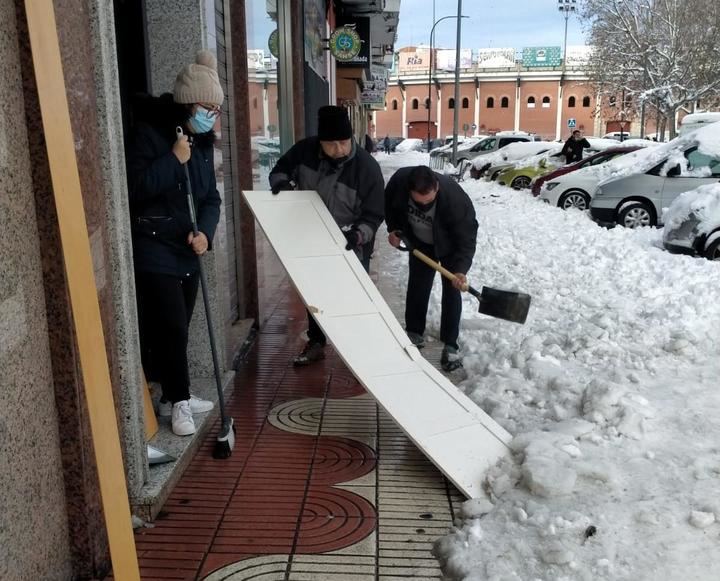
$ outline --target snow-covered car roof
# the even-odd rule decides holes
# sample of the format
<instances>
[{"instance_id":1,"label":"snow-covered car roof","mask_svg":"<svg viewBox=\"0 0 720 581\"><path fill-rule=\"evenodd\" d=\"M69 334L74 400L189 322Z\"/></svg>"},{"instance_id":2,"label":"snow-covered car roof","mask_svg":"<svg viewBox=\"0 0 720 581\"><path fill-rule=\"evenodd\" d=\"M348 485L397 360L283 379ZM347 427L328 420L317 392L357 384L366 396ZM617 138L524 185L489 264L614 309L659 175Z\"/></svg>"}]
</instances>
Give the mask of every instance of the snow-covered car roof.
<instances>
[{"instance_id":1,"label":"snow-covered car roof","mask_svg":"<svg viewBox=\"0 0 720 581\"><path fill-rule=\"evenodd\" d=\"M548 151L550 149L558 145L553 142L548 142L544 141L538 142L530 141L532 142L518 142L512 143L496 151L481 157L477 158L473 161L475 168L479 169L489 164L492 166L512 162Z\"/></svg>"},{"instance_id":2,"label":"snow-covered car roof","mask_svg":"<svg viewBox=\"0 0 720 581\"><path fill-rule=\"evenodd\" d=\"M489 136L482 135L484 136L475 136L466 138L462 141L458 141L458 145L457 150L461 151L469 149L484 139ZM439 154L439 153L452 151L453 145L454 144L450 143L433 149L430 154Z\"/></svg>"},{"instance_id":3,"label":"snow-covered car roof","mask_svg":"<svg viewBox=\"0 0 720 581\"><path fill-rule=\"evenodd\" d=\"M559 154L562 150L564 144L558 143L553 143L551 147L542 153L529 157L522 158L513 162L511 161L507 164L517 169L527 167L535 167L539 165L541 161L546 161L551 157Z\"/></svg>"},{"instance_id":4,"label":"snow-covered car roof","mask_svg":"<svg viewBox=\"0 0 720 581\"><path fill-rule=\"evenodd\" d=\"M423 144L423 140L416 138L407 138L397 144L396 149L397 152L406 152L416 150L420 150Z\"/></svg>"},{"instance_id":5,"label":"snow-covered car roof","mask_svg":"<svg viewBox=\"0 0 720 581\"><path fill-rule=\"evenodd\" d=\"M613 139L605 138L598 138L590 137L586 138L590 145L590 149L591 149L597 152L613 147L618 147L619 144L617 140ZM626 141L621 144L625 145Z\"/></svg>"},{"instance_id":6,"label":"snow-covered car roof","mask_svg":"<svg viewBox=\"0 0 720 581\"><path fill-rule=\"evenodd\" d=\"M673 201L669 208L664 211L663 218L666 233L678 228L692 215L699 222L696 228L698 233L706 235L720 226L720 183L713 183L704 185L682 194Z\"/></svg>"}]
</instances>

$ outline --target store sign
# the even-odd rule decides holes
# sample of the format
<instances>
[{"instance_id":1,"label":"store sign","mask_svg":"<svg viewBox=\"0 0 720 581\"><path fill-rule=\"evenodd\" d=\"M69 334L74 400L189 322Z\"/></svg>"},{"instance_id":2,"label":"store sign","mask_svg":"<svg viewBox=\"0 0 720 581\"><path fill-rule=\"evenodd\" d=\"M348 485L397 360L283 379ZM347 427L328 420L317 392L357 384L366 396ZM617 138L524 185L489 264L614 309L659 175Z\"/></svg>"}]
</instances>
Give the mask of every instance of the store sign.
<instances>
[{"instance_id":1,"label":"store sign","mask_svg":"<svg viewBox=\"0 0 720 581\"><path fill-rule=\"evenodd\" d=\"M552 47L527 47L523 48L522 59L522 65L529 68L536 67L556 67L561 65L561 47L554 46Z\"/></svg>"},{"instance_id":2,"label":"store sign","mask_svg":"<svg viewBox=\"0 0 720 581\"><path fill-rule=\"evenodd\" d=\"M361 67L366 68L370 66L370 45L369 41L370 37L370 27L368 18L358 18L350 22L344 23L338 28L334 30L329 39L329 48L331 53L339 63L345 66Z\"/></svg>"},{"instance_id":3,"label":"store sign","mask_svg":"<svg viewBox=\"0 0 720 581\"><path fill-rule=\"evenodd\" d=\"M399 73L419 72L423 71L426 72L429 70L430 56L429 48L416 48L412 49L401 49L398 54L398 61L397 65Z\"/></svg>"},{"instance_id":4,"label":"store sign","mask_svg":"<svg viewBox=\"0 0 720 581\"><path fill-rule=\"evenodd\" d=\"M478 68L494 69L495 68L511 68L515 66L515 48L500 48L494 49L486 48L484 49L479 49L478 52L477 64Z\"/></svg>"},{"instance_id":5,"label":"store sign","mask_svg":"<svg viewBox=\"0 0 720 581\"><path fill-rule=\"evenodd\" d=\"M277 59L279 54L279 33L276 28L270 35L268 41L268 47L271 55Z\"/></svg>"},{"instance_id":6,"label":"store sign","mask_svg":"<svg viewBox=\"0 0 720 581\"><path fill-rule=\"evenodd\" d=\"M440 49L436 51L436 62L434 69L438 71L454 71L456 62L456 50ZM467 69L472 67L472 49L460 49L460 69Z\"/></svg>"},{"instance_id":7,"label":"store sign","mask_svg":"<svg viewBox=\"0 0 720 581\"><path fill-rule=\"evenodd\" d=\"M363 89L360 100L361 104L367 106L372 109L383 109L385 105L386 91Z\"/></svg>"}]
</instances>

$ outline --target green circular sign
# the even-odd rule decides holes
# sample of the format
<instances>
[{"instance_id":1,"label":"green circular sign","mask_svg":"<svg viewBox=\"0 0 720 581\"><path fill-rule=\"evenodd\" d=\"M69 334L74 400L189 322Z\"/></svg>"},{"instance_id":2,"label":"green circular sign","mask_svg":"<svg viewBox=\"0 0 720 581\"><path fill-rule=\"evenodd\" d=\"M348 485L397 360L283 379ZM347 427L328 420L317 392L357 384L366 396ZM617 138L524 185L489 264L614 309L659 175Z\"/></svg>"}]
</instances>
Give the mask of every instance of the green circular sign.
<instances>
[{"instance_id":1,"label":"green circular sign","mask_svg":"<svg viewBox=\"0 0 720 581\"><path fill-rule=\"evenodd\" d=\"M359 53L361 49L361 39L359 35L353 28L346 27L342 27L335 30L331 35L329 41L329 46L331 54L339 61L348 61L354 59Z\"/></svg>"},{"instance_id":2,"label":"green circular sign","mask_svg":"<svg viewBox=\"0 0 720 581\"><path fill-rule=\"evenodd\" d=\"M273 57L278 58L279 50L279 34L276 28L270 35L268 41L268 47L270 52Z\"/></svg>"}]
</instances>

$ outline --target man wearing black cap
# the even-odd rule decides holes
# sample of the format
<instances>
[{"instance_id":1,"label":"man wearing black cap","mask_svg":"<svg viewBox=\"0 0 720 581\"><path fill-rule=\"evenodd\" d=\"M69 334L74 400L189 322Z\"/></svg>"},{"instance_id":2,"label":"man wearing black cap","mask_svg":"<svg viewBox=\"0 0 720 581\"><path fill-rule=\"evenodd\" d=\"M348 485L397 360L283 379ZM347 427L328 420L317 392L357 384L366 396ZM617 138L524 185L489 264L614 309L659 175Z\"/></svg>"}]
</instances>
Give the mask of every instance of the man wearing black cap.
<instances>
[{"instance_id":1,"label":"man wearing black cap","mask_svg":"<svg viewBox=\"0 0 720 581\"><path fill-rule=\"evenodd\" d=\"M270 174L269 179L273 194L289 190L316 190L347 239L346 249L355 252L366 270L368 270L376 231L384 219L384 182L381 170L376 160L355 142L350 121L345 108L334 106L324 106L318 110L318 136L302 139L292 147L280 158ZM324 358L325 336L308 311L308 341L302 352L294 361L295 365L306 365Z\"/></svg>"}]
</instances>

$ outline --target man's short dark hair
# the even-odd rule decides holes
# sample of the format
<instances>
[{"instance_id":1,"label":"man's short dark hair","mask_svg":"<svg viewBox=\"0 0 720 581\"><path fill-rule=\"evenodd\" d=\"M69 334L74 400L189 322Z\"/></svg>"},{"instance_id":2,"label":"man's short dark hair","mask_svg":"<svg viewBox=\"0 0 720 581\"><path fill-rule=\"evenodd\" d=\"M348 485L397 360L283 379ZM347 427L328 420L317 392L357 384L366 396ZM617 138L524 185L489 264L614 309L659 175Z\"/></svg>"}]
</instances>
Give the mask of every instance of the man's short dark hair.
<instances>
[{"instance_id":1,"label":"man's short dark hair","mask_svg":"<svg viewBox=\"0 0 720 581\"><path fill-rule=\"evenodd\" d=\"M408 184L409 190L421 194L426 194L434 190L438 184L437 178L434 172L427 166L417 166L411 170L408 180Z\"/></svg>"},{"instance_id":2,"label":"man's short dark hair","mask_svg":"<svg viewBox=\"0 0 720 581\"><path fill-rule=\"evenodd\" d=\"M573 131L572 134L573 135L577 134L581 134L581 131L577 129Z\"/></svg>"}]
</instances>

